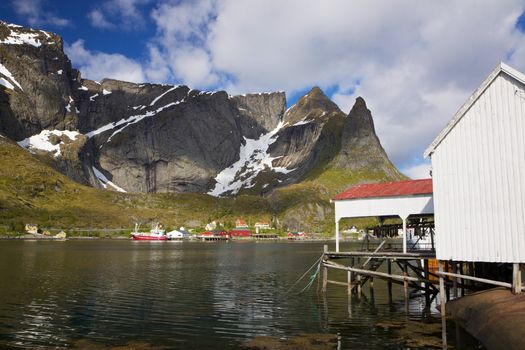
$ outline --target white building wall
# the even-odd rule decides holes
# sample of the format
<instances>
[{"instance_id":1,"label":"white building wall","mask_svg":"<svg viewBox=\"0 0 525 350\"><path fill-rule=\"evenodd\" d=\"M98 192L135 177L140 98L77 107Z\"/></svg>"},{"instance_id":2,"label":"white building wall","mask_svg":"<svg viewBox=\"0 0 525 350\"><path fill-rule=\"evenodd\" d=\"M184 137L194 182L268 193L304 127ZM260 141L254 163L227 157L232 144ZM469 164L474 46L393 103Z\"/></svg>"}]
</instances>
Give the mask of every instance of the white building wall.
<instances>
[{"instance_id":1,"label":"white building wall","mask_svg":"<svg viewBox=\"0 0 525 350\"><path fill-rule=\"evenodd\" d=\"M501 72L463 117L437 147L432 155L433 183L436 232L436 248L437 258L441 260L498 262L525 262L525 85Z\"/></svg>"},{"instance_id":2,"label":"white building wall","mask_svg":"<svg viewBox=\"0 0 525 350\"><path fill-rule=\"evenodd\" d=\"M384 216L397 215L404 219L411 214L432 214L434 210L432 194L426 195L419 195L392 197L376 198L363 198L347 200L339 200L335 201L335 218L337 222L342 218L350 218L376 216Z\"/></svg>"}]
</instances>

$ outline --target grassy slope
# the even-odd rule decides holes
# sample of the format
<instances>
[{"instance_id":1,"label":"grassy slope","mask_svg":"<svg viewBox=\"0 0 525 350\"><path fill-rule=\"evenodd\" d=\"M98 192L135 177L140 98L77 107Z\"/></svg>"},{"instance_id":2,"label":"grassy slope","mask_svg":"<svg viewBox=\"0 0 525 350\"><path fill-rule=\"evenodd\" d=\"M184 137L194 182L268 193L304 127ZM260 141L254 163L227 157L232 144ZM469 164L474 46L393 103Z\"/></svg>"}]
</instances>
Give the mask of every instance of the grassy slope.
<instances>
[{"instance_id":1,"label":"grassy slope","mask_svg":"<svg viewBox=\"0 0 525 350\"><path fill-rule=\"evenodd\" d=\"M131 228L134 222L160 221L175 227L182 225L198 226L212 219L221 218L225 221L234 221L237 217L242 216L251 221L271 218L270 210L267 202L264 198L252 196L243 196L233 199L219 199L201 194L128 194L96 189L78 184L56 171L10 141L0 137L0 225L19 229L24 223L36 223L44 227L79 228Z\"/></svg>"}]
</instances>

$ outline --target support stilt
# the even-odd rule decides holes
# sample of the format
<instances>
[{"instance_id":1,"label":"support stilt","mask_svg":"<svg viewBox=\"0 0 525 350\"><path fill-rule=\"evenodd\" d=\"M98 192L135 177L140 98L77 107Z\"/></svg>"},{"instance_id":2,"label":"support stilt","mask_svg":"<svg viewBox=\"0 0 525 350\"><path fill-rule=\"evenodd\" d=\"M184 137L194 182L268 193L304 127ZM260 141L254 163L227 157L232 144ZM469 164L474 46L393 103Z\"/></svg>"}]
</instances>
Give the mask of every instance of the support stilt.
<instances>
[{"instance_id":1,"label":"support stilt","mask_svg":"<svg viewBox=\"0 0 525 350\"><path fill-rule=\"evenodd\" d=\"M521 273L520 264L518 263L514 263L513 266L513 273L512 288L512 292L515 294L520 294L521 292L521 282L522 278L521 277Z\"/></svg>"},{"instance_id":2,"label":"support stilt","mask_svg":"<svg viewBox=\"0 0 525 350\"><path fill-rule=\"evenodd\" d=\"M457 277L454 277L453 280L453 293L452 293L455 300L458 296L458 289L457 291L458 285L458 281ZM457 273L458 267L457 269L457 264L456 262L452 262L452 271L455 275Z\"/></svg>"},{"instance_id":3,"label":"support stilt","mask_svg":"<svg viewBox=\"0 0 525 350\"><path fill-rule=\"evenodd\" d=\"M428 307L430 304L430 283L428 282L424 282L425 290L425 298L426 306ZM429 270L428 259L424 259L423 261L424 277L427 280L429 280Z\"/></svg>"},{"instance_id":4,"label":"support stilt","mask_svg":"<svg viewBox=\"0 0 525 350\"><path fill-rule=\"evenodd\" d=\"M440 292L440 304L441 316L444 318L446 315L446 304L445 283L444 278L441 274L439 278ZM438 261L438 266L439 272L444 272L444 262L442 261Z\"/></svg>"},{"instance_id":5,"label":"support stilt","mask_svg":"<svg viewBox=\"0 0 525 350\"><path fill-rule=\"evenodd\" d=\"M328 268L324 265L324 261L325 259L323 257L323 278L322 289L322 293L326 293L328 281ZM328 251L328 246L326 245L324 245L324 253L327 253Z\"/></svg>"}]
</instances>

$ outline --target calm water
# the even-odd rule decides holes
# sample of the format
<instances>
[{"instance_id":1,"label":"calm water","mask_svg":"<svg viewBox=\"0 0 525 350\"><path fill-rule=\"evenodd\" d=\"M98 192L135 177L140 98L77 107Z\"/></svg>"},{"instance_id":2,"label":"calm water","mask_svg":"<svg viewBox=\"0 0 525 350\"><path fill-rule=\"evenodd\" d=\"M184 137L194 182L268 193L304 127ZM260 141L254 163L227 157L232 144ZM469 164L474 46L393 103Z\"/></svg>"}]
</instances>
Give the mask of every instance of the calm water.
<instances>
[{"instance_id":1,"label":"calm water","mask_svg":"<svg viewBox=\"0 0 525 350\"><path fill-rule=\"evenodd\" d=\"M80 340L95 344L116 345L140 341L156 346L179 349L236 349L248 340L258 336L285 338L304 333L341 334L340 349L399 349L418 348L409 335L424 328L430 323L430 328L423 338L441 340L440 327L434 327L438 314L432 309L425 309L422 298L411 299L407 314L401 287L394 285L393 301L389 303L384 282L375 280L373 292L366 286L363 298L349 300L344 287L330 285L326 298L318 297L316 292L317 282L305 294L285 293L299 276L318 259L322 251L322 243L197 243L183 242L156 243L121 241L81 241L46 242L1 241L0 246L0 348L72 347ZM449 325L449 345L467 349L477 348L462 332ZM348 244L341 249L353 249ZM458 336L464 344L459 347ZM418 347L427 348L424 343Z\"/></svg>"}]
</instances>

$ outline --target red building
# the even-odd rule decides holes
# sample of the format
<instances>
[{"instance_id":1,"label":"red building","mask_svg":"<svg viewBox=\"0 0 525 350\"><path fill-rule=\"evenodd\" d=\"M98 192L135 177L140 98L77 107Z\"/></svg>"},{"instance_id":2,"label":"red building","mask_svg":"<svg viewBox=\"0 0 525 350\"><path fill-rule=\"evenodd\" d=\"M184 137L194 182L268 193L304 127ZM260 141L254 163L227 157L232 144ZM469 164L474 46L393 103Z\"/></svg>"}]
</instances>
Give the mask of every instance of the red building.
<instances>
[{"instance_id":1,"label":"red building","mask_svg":"<svg viewBox=\"0 0 525 350\"><path fill-rule=\"evenodd\" d=\"M229 231L230 236L233 237L251 237L252 233L250 230L244 229L233 229Z\"/></svg>"}]
</instances>

